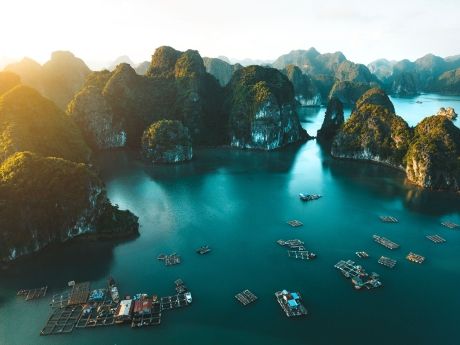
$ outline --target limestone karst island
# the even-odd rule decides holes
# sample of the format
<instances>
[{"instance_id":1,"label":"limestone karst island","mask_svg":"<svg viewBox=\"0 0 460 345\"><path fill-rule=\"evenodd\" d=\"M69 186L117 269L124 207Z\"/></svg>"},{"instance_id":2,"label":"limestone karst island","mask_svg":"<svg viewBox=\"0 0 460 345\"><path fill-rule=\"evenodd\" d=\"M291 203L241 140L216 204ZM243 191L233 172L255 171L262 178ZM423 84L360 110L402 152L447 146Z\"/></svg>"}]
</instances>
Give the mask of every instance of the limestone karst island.
<instances>
[{"instance_id":1,"label":"limestone karst island","mask_svg":"<svg viewBox=\"0 0 460 345\"><path fill-rule=\"evenodd\" d=\"M173 345L408 345L459 345L460 223L460 26L458 1L402 1L276 0L263 3L237 0L225 3L212 1L114 0L53 1L6 0L1 3L0 80L0 345L119 345L150 344Z\"/></svg>"}]
</instances>

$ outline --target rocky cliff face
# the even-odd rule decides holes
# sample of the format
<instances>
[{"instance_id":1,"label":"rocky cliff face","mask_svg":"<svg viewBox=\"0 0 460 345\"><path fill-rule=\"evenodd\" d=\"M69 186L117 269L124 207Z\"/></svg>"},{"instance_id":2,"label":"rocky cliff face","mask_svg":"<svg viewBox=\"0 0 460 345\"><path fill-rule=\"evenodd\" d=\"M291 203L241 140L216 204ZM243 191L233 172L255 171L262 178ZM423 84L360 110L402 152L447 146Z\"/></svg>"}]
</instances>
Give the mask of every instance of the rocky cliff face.
<instances>
[{"instance_id":1,"label":"rocky cliff face","mask_svg":"<svg viewBox=\"0 0 460 345\"><path fill-rule=\"evenodd\" d=\"M56 103L61 109L65 110L68 103L84 83L86 77L91 71L82 60L74 56L71 52L57 51L52 53L51 59L42 66L30 59L25 59L18 63L9 65L4 69L19 74L23 83L36 89L42 94Z\"/></svg>"},{"instance_id":2,"label":"rocky cliff face","mask_svg":"<svg viewBox=\"0 0 460 345\"><path fill-rule=\"evenodd\" d=\"M229 110L230 130L230 138L231 146L241 148L272 150L306 138L306 132L301 128L299 120L295 111L295 103L293 87L287 78L276 69L254 66L249 66L236 72L226 90L226 101L225 108Z\"/></svg>"},{"instance_id":3,"label":"rocky cliff face","mask_svg":"<svg viewBox=\"0 0 460 345\"><path fill-rule=\"evenodd\" d=\"M448 107L448 108L441 107L437 114L435 115L442 116L443 116L449 119L450 120L454 120L456 119L458 114L455 111L452 107Z\"/></svg>"},{"instance_id":4,"label":"rocky cliff face","mask_svg":"<svg viewBox=\"0 0 460 345\"><path fill-rule=\"evenodd\" d=\"M409 180L418 185L425 188L460 191L460 130L445 116L437 115L426 118L416 126L414 138L410 145L407 155L406 175Z\"/></svg>"},{"instance_id":5,"label":"rocky cliff face","mask_svg":"<svg viewBox=\"0 0 460 345\"><path fill-rule=\"evenodd\" d=\"M217 58L209 58L205 57L203 61L207 72L215 77L219 82L220 86L226 86L232 77L234 72L243 67L239 64L233 65L227 62Z\"/></svg>"},{"instance_id":6,"label":"rocky cliff face","mask_svg":"<svg viewBox=\"0 0 460 345\"><path fill-rule=\"evenodd\" d=\"M317 133L317 139L321 141L331 140L335 135L343 124L344 122L344 118L343 105L341 101L336 98L332 98L329 102L327 108L324 119L321 129Z\"/></svg>"},{"instance_id":7,"label":"rocky cliff face","mask_svg":"<svg viewBox=\"0 0 460 345\"><path fill-rule=\"evenodd\" d=\"M9 262L21 257L41 250L50 244L64 242L81 235L103 236L126 235L136 233L138 229L137 217L127 211L120 211L108 202L103 183L83 164L79 164L57 158L45 158L29 152L20 152L9 157L0 167L0 262Z\"/></svg>"},{"instance_id":8,"label":"rocky cliff face","mask_svg":"<svg viewBox=\"0 0 460 345\"><path fill-rule=\"evenodd\" d=\"M445 72L441 75L439 77L435 84L434 89L435 91L454 95L460 95L460 68L456 69Z\"/></svg>"},{"instance_id":9,"label":"rocky cliff face","mask_svg":"<svg viewBox=\"0 0 460 345\"><path fill-rule=\"evenodd\" d=\"M371 84L367 83L362 83L347 81L336 81L333 86L329 94L328 99L337 99L344 105L348 107L353 107L356 102L364 93L372 88Z\"/></svg>"},{"instance_id":10,"label":"rocky cliff face","mask_svg":"<svg viewBox=\"0 0 460 345\"><path fill-rule=\"evenodd\" d=\"M296 101L302 106L321 106L322 102L321 94L315 84L313 80L307 75L302 73L299 67L293 65L289 65L280 72L286 75L293 85L294 89L295 97Z\"/></svg>"},{"instance_id":11,"label":"rocky cliff face","mask_svg":"<svg viewBox=\"0 0 460 345\"><path fill-rule=\"evenodd\" d=\"M154 163L176 163L191 160L193 156L192 141L188 130L180 121L161 120L148 127L144 132L142 139L142 152L144 157L148 160Z\"/></svg>"},{"instance_id":12,"label":"rocky cliff face","mask_svg":"<svg viewBox=\"0 0 460 345\"><path fill-rule=\"evenodd\" d=\"M365 93L358 101L354 110L351 116L345 123L334 139L332 144L331 153L334 157L364 160L369 160L390 165L404 170L403 161L411 136L410 129L405 121L394 113L394 108L391 102L385 93L381 89L374 88Z\"/></svg>"},{"instance_id":13,"label":"rocky cliff face","mask_svg":"<svg viewBox=\"0 0 460 345\"><path fill-rule=\"evenodd\" d=\"M10 90L21 83L20 78L19 76L14 73L10 72L0 72L0 96L6 92Z\"/></svg>"}]
</instances>

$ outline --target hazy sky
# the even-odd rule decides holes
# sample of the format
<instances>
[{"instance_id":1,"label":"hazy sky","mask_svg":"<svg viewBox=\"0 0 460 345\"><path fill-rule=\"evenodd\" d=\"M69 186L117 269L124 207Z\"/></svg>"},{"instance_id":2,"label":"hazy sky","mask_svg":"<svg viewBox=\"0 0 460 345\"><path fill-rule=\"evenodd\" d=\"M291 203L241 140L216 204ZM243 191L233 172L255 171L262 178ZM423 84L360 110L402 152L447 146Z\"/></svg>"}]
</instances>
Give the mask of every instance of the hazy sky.
<instances>
[{"instance_id":1,"label":"hazy sky","mask_svg":"<svg viewBox=\"0 0 460 345\"><path fill-rule=\"evenodd\" d=\"M400 59L405 58L414 59L430 52L442 56L460 54L460 22L458 18L460 11L460 0L370 0L364 1L342 0L264 0L260 1L242 0L219 1L214 0L1 0L0 5L0 57L17 57L29 56L41 62L47 60L53 50L70 50L93 66L97 63L113 60L120 55L128 55L136 62L148 60L156 47L163 45L170 45L179 50L196 49L204 56L224 55L233 58L273 59L294 49L306 49L314 45L320 52L342 51L352 61L367 63L377 58Z\"/></svg>"}]
</instances>

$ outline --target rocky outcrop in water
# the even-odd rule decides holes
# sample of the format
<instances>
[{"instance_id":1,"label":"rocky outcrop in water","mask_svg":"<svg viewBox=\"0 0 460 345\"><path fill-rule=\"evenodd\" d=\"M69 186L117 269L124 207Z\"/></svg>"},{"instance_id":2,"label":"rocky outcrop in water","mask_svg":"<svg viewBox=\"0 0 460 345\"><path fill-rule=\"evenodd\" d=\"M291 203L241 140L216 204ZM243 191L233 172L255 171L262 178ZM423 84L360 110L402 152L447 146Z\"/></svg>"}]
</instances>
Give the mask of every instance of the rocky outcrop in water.
<instances>
[{"instance_id":1,"label":"rocky outcrop in water","mask_svg":"<svg viewBox=\"0 0 460 345\"><path fill-rule=\"evenodd\" d=\"M295 97L296 101L302 106L321 106L322 102L321 94L315 84L313 80L307 75L302 73L299 67L293 65L289 65L280 71L286 75L293 85L294 89Z\"/></svg>"},{"instance_id":2,"label":"rocky outcrop in water","mask_svg":"<svg viewBox=\"0 0 460 345\"><path fill-rule=\"evenodd\" d=\"M333 140L331 151L332 156L339 158L346 158L373 161L390 165L404 170L403 160L407 150L411 137L410 129L405 121L394 113L394 107L386 94L381 89L375 88L365 93L358 101L349 119L347 120Z\"/></svg>"},{"instance_id":3,"label":"rocky outcrop in water","mask_svg":"<svg viewBox=\"0 0 460 345\"><path fill-rule=\"evenodd\" d=\"M343 105L341 101L336 98L332 98L329 102L327 108L324 119L321 129L317 131L317 140L322 141L327 141L332 139L338 131L344 122L344 116Z\"/></svg>"},{"instance_id":4,"label":"rocky outcrop in water","mask_svg":"<svg viewBox=\"0 0 460 345\"><path fill-rule=\"evenodd\" d=\"M41 250L51 244L65 242L75 237L83 235L95 237L102 237L125 236L137 233L138 229L137 217L128 211L120 211L108 201L103 183L99 179L85 164L78 164L58 158L47 158L28 152L20 152L11 156L0 165L0 262L9 262L21 257Z\"/></svg>"},{"instance_id":5,"label":"rocky outcrop in water","mask_svg":"<svg viewBox=\"0 0 460 345\"><path fill-rule=\"evenodd\" d=\"M411 143L406 158L407 163L406 168L407 178L414 183L424 188L450 190L456 191L460 191L460 130L445 116L437 115L426 118L416 126L414 138Z\"/></svg>"},{"instance_id":6,"label":"rocky outcrop in water","mask_svg":"<svg viewBox=\"0 0 460 345\"><path fill-rule=\"evenodd\" d=\"M146 129L142 137L142 152L144 157L148 160L154 163L176 163L191 160L193 156L192 142L191 137L187 128L183 126L181 122L169 120L161 120L153 124Z\"/></svg>"},{"instance_id":7,"label":"rocky outcrop in water","mask_svg":"<svg viewBox=\"0 0 460 345\"><path fill-rule=\"evenodd\" d=\"M75 94L83 85L86 77L91 71L82 60L74 56L72 53L64 51L57 51L52 53L51 59L42 66L33 60L26 58L17 63L8 65L5 70L13 72L19 75L23 83L36 89L42 94L56 103L61 109L65 110L69 102Z\"/></svg>"},{"instance_id":8,"label":"rocky outcrop in water","mask_svg":"<svg viewBox=\"0 0 460 345\"><path fill-rule=\"evenodd\" d=\"M450 120L454 120L456 119L458 115L452 107L448 107L448 108L441 107L437 114L436 115L440 116L444 116Z\"/></svg>"},{"instance_id":9,"label":"rocky outcrop in water","mask_svg":"<svg viewBox=\"0 0 460 345\"><path fill-rule=\"evenodd\" d=\"M257 66L249 66L236 72L226 89L226 100L225 107L229 112L229 129L231 146L241 148L271 150L305 139L308 134L301 128L299 120L295 110L295 102L293 86L286 77L276 69Z\"/></svg>"}]
</instances>

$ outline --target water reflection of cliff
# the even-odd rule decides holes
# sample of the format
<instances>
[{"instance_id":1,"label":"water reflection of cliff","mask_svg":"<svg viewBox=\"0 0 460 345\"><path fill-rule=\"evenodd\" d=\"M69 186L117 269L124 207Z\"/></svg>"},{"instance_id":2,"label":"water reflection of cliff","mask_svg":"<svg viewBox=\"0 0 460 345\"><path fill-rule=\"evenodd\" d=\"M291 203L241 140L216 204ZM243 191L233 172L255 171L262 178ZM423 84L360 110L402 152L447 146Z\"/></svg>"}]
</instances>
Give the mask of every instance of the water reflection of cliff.
<instances>
[{"instance_id":1,"label":"water reflection of cliff","mask_svg":"<svg viewBox=\"0 0 460 345\"><path fill-rule=\"evenodd\" d=\"M381 165L368 162L364 162L348 160L334 159L328 153L326 148L321 149L322 163L324 171L329 171L332 177L352 194L355 188L364 188L377 197L389 200L396 199L400 199L405 207L409 210L415 212L434 215L440 215L460 212L460 195L455 193L425 190L409 183L406 179L404 172Z\"/></svg>"}]
</instances>

